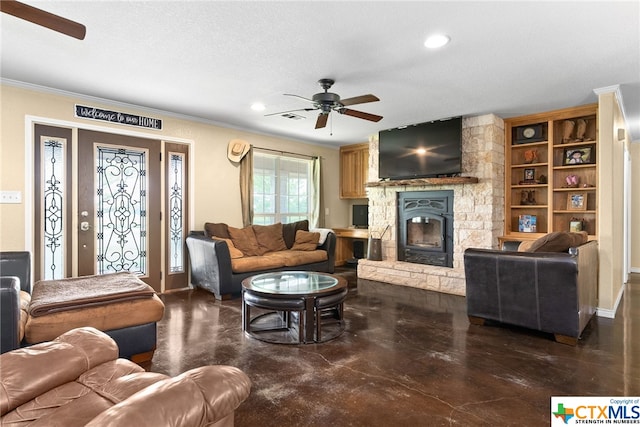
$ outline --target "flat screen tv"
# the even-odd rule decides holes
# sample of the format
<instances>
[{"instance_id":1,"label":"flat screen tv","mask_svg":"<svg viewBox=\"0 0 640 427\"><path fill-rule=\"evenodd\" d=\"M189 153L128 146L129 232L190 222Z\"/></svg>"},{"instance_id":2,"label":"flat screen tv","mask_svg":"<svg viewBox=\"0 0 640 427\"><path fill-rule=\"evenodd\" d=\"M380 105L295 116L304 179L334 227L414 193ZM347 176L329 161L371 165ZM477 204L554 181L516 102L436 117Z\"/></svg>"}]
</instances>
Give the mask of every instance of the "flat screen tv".
<instances>
[{"instance_id":1,"label":"flat screen tv","mask_svg":"<svg viewBox=\"0 0 640 427\"><path fill-rule=\"evenodd\" d=\"M432 177L448 177L460 175L461 169L461 160L462 120L461 116L449 119L437 120L379 132L379 179L391 179L391 180Z\"/></svg>"}]
</instances>

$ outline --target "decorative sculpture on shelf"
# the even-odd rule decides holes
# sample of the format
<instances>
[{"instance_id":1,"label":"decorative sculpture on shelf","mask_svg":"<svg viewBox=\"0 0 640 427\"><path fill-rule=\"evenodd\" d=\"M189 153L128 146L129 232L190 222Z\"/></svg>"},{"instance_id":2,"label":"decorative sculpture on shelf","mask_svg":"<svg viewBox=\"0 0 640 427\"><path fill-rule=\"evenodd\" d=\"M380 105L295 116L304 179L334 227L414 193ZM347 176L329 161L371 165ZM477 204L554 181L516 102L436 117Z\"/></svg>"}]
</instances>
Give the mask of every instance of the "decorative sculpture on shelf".
<instances>
[{"instance_id":1,"label":"decorative sculpture on shelf","mask_svg":"<svg viewBox=\"0 0 640 427\"><path fill-rule=\"evenodd\" d=\"M568 187L573 188L578 187L579 181L579 177L575 175L568 175L566 178L566 182Z\"/></svg>"},{"instance_id":2,"label":"decorative sculpture on shelf","mask_svg":"<svg viewBox=\"0 0 640 427\"><path fill-rule=\"evenodd\" d=\"M580 142L584 141L585 137L586 129L587 125L587 121L583 119L579 119L576 121L577 123L576 137L575 142Z\"/></svg>"},{"instance_id":3,"label":"decorative sculpture on shelf","mask_svg":"<svg viewBox=\"0 0 640 427\"><path fill-rule=\"evenodd\" d=\"M536 149L529 149L524 152L524 154L525 162L523 163L529 164L537 162L538 156L538 150Z\"/></svg>"},{"instance_id":4,"label":"decorative sculpture on shelf","mask_svg":"<svg viewBox=\"0 0 640 427\"><path fill-rule=\"evenodd\" d=\"M573 132L575 125L575 121L569 120L565 120L563 123L563 131L562 144L571 142L571 136Z\"/></svg>"},{"instance_id":5,"label":"decorative sculpture on shelf","mask_svg":"<svg viewBox=\"0 0 640 427\"><path fill-rule=\"evenodd\" d=\"M536 205L537 203L535 199L535 190L523 190L521 193L521 199L520 204L523 205Z\"/></svg>"}]
</instances>

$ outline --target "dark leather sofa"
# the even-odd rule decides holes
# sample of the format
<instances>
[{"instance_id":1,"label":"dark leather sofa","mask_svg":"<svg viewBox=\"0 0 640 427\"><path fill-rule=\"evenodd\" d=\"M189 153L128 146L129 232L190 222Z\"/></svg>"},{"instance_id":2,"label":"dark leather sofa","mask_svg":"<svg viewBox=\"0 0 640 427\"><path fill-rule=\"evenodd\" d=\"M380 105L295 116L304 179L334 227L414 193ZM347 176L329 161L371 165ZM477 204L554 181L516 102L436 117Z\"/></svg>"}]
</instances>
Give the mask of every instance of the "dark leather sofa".
<instances>
[{"instance_id":1,"label":"dark leather sofa","mask_svg":"<svg viewBox=\"0 0 640 427\"><path fill-rule=\"evenodd\" d=\"M597 305L598 271L598 247L596 241L591 241L570 249L566 252L519 252L511 250L467 249L464 254L467 312L471 324L484 324L486 319L554 334L556 341L574 346L595 312Z\"/></svg>"},{"instance_id":2,"label":"dark leather sofa","mask_svg":"<svg viewBox=\"0 0 640 427\"><path fill-rule=\"evenodd\" d=\"M24 315L21 309L21 291L28 294L31 294L30 253L25 251L17 251L13 252L0 252L0 354L14 349L19 348L24 335Z\"/></svg>"},{"instance_id":3,"label":"dark leather sofa","mask_svg":"<svg viewBox=\"0 0 640 427\"><path fill-rule=\"evenodd\" d=\"M193 231L187 236L186 243L188 248L191 270L191 281L192 285L212 292L216 298L222 300L240 296L242 288L241 283L245 278L270 271L293 271L297 270L333 273L335 262L336 236L333 232L328 233L323 243L316 249L328 252L326 260L322 261L244 272L233 272L232 263L228 245L222 240L214 240L206 235L205 231Z\"/></svg>"},{"instance_id":4,"label":"dark leather sofa","mask_svg":"<svg viewBox=\"0 0 640 427\"><path fill-rule=\"evenodd\" d=\"M31 275L31 253L26 251L6 251L0 253L0 354L34 343L27 342L25 338L25 329L28 316L30 296L32 290ZM157 329L156 322L147 323L103 331L115 340L119 348L119 357L130 359L139 362L145 362L149 360L155 349L157 340Z\"/></svg>"}]
</instances>

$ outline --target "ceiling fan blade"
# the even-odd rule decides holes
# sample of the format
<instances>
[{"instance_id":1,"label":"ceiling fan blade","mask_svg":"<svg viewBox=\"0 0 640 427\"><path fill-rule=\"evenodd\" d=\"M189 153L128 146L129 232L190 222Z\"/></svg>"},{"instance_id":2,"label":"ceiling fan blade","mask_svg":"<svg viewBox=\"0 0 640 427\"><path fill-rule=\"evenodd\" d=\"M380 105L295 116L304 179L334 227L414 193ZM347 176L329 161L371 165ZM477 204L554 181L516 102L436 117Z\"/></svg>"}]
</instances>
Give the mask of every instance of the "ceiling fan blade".
<instances>
[{"instance_id":1,"label":"ceiling fan blade","mask_svg":"<svg viewBox=\"0 0 640 427\"><path fill-rule=\"evenodd\" d=\"M368 95L363 95L346 99L340 100L340 102L343 106L347 106L352 105L379 101L379 98L374 95L370 94L366 94Z\"/></svg>"},{"instance_id":2,"label":"ceiling fan blade","mask_svg":"<svg viewBox=\"0 0 640 427\"><path fill-rule=\"evenodd\" d=\"M313 100L308 98L303 97L298 95L292 94L283 94L286 96L290 96L299 98L309 102L313 102Z\"/></svg>"},{"instance_id":3,"label":"ceiling fan blade","mask_svg":"<svg viewBox=\"0 0 640 427\"><path fill-rule=\"evenodd\" d=\"M53 30L80 40L84 40L86 33L86 26L51 13L25 4L15 0L2 0L0 3L0 11L12 15L16 17Z\"/></svg>"},{"instance_id":4,"label":"ceiling fan blade","mask_svg":"<svg viewBox=\"0 0 640 427\"><path fill-rule=\"evenodd\" d=\"M279 115L293 112L300 111L313 111L318 109L316 108L304 108L300 109L297 109L285 111L283 111L275 113L266 114L265 117L268 116Z\"/></svg>"},{"instance_id":5,"label":"ceiling fan blade","mask_svg":"<svg viewBox=\"0 0 640 427\"><path fill-rule=\"evenodd\" d=\"M381 121L380 120L384 117L373 114L359 111L345 108L343 108L338 111L342 114L343 114L375 122Z\"/></svg>"},{"instance_id":6,"label":"ceiling fan blade","mask_svg":"<svg viewBox=\"0 0 640 427\"><path fill-rule=\"evenodd\" d=\"M316 123L315 129L323 128L326 126L328 118L328 114L326 113L320 113L318 116Z\"/></svg>"}]
</instances>

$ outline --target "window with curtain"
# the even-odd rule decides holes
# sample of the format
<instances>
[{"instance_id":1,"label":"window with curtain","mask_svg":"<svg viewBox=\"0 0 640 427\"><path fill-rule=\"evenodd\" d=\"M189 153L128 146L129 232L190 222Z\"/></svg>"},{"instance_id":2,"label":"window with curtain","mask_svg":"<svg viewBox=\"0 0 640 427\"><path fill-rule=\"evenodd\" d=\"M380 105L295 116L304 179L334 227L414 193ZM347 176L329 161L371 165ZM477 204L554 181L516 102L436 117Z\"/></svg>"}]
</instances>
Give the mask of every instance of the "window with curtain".
<instances>
[{"instance_id":1,"label":"window with curtain","mask_svg":"<svg viewBox=\"0 0 640 427\"><path fill-rule=\"evenodd\" d=\"M253 224L266 225L274 224L278 222L289 223L301 220L311 219L314 204L313 197L313 160L311 159L261 152L255 150L253 157Z\"/></svg>"}]
</instances>

